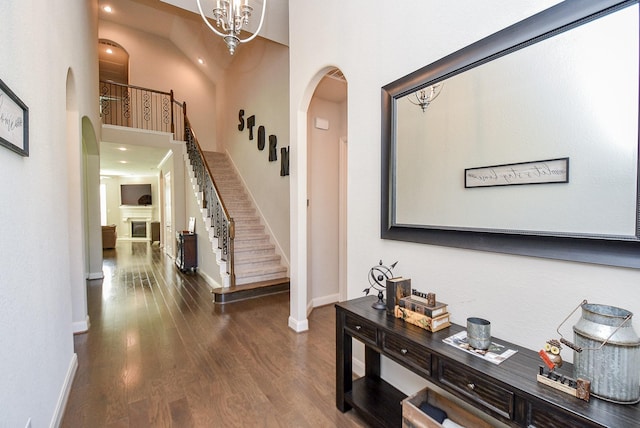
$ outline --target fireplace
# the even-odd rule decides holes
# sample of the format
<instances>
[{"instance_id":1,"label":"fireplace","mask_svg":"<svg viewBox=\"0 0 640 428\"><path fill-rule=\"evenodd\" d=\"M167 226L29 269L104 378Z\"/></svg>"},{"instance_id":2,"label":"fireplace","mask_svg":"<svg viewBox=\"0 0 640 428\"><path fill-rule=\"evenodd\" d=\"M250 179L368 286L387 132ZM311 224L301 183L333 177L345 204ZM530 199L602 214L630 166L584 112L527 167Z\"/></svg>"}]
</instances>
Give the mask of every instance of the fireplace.
<instances>
[{"instance_id":1,"label":"fireplace","mask_svg":"<svg viewBox=\"0 0 640 428\"><path fill-rule=\"evenodd\" d=\"M121 217L125 227L130 233L130 239L149 239L150 227L150 222L154 220L154 206L120 206Z\"/></svg>"},{"instance_id":2,"label":"fireplace","mask_svg":"<svg viewBox=\"0 0 640 428\"><path fill-rule=\"evenodd\" d=\"M134 238L147 238L146 222L147 221L131 221L131 237Z\"/></svg>"}]
</instances>

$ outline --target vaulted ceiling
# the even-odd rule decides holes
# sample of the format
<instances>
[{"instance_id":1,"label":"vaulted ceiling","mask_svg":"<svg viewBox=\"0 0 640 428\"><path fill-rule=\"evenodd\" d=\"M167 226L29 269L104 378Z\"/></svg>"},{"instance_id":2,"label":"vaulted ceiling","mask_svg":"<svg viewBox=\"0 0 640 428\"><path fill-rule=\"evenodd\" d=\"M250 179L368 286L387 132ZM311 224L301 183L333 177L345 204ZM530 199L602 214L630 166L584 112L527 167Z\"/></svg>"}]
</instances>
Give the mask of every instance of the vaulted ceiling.
<instances>
[{"instance_id":1,"label":"vaulted ceiling","mask_svg":"<svg viewBox=\"0 0 640 428\"><path fill-rule=\"evenodd\" d=\"M196 0L99 0L99 21L110 21L170 40L190 58L195 62L200 54L209 62L223 68L229 67L234 62L221 37L215 36L206 26L199 15ZM150 149L132 144L114 144L106 141L101 147L101 173L111 175L149 175L165 156L166 152L158 149ZM288 46L288 0L267 0L267 7L264 25L258 36ZM314 95L333 102L343 102L346 97L344 77L338 72L322 80ZM100 59L102 71L116 75L124 66L120 63L126 59L105 58L103 54ZM198 40L204 52L193 53L193 43L184 43L185 29L194 33L187 36ZM256 26L265 0L250 0L255 9L252 20ZM204 12L213 8L215 0L201 0ZM103 8L108 5L112 7L112 13L106 13ZM109 79L118 81L116 76Z\"/></svg>"}]
</instances>

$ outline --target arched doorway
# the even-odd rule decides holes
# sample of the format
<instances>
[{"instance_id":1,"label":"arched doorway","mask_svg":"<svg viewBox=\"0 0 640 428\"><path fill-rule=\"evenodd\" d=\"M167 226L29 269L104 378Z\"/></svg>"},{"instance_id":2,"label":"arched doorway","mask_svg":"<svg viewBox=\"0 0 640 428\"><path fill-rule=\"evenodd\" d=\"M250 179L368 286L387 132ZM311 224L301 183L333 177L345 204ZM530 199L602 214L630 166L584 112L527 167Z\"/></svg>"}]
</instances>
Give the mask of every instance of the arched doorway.
<instances>
[{"instance_id":1,"label":"arched doorway","mask_svg":"<svg viewBox=\"0 0 640 428\"><path fill-rule=\"evenodd\" d=\"M122 46L110 40L100 39L98 43L99 76L100 86L100 106L103 123L110 125L129 126L130 117L128 113L130 94L127 86L129 82L129 54Z\"/></svg>"},{"instance_id":2,"label":"arched doorway","mask_svg":"<svg viewBox=\"0 0 640 428\"><path fill-rule=\"evenodd\" d=\"M99 78L100 81L109 81L126 85L129 83L129 54L122 46L110 40L104 39L98 40Z\"/></svg>"},{"instance_id":3,"label":"arched doorway","mask_svg":"<svg viewBox=\"0 0 640 428\"><path fill-rule=\"evenodd\" d=\"M347 125L347 81L339 69L333 68L326 72L316 87L307 111L307 299L309 308L329 304L344 299L346 294L346 255Z\"/></svg>"}]
</instances>

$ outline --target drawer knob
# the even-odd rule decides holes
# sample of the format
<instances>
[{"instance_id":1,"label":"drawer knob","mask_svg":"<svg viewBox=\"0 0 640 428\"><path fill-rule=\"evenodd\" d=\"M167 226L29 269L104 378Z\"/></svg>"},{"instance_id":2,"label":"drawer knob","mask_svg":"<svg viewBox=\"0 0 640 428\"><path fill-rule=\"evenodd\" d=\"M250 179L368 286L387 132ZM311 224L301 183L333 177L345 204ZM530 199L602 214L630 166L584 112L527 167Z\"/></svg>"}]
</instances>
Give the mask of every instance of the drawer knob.
<instances>
[{"instance_id":1,"label":"drawer knob","mask_svg":"<svg viewBox=\"0 0 640 428\"><path fill-rule=\"evenodd\" d=\"M467 384L467 386L470 390L474 390L475 388L475 384L471 382Z\"/></svg>"},{"instance_id":2,"label":"drawer knob","mask_svg":"<svg viewBox=\"0 0 640 428\"><path fill-rule=\"evenodd\" d=\"M403 348L402 350L401 348L401 352L404 356L405 355L408 353L408 350Z\"/></svg>"},{"instance_id":3,"label":"drawer knob","mask_svg":"<svg viewBox=\"0 0 640 428\"><path fill-rule=\"evenodd\" d=\"M357 329L355 330L360 330L362 327L359 325L358 324L355 328Z\"/></svg>"}]
</instances>

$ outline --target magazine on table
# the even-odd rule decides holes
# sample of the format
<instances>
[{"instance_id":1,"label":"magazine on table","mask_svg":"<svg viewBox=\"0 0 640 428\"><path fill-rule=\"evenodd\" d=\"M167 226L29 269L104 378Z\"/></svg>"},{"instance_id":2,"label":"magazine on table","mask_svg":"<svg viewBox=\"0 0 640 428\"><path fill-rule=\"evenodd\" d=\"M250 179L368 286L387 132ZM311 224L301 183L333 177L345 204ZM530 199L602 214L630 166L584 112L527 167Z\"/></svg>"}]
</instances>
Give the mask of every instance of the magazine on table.
<instances>
[{"instance_id":1,"label":"magazine on table","mask_svg":"<svg viewBox=\"0 0 640 428\"><path fill-rule=\"evenodd\" d=\"M499 364L517 352L517 350L510 349L498 343L492 342L487 350L480 350L472 348L468 343L467 338L467 331L462 331L458 333L443 339L443 342L495 364Z\"/></svg>"}]
</instances>

